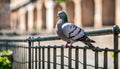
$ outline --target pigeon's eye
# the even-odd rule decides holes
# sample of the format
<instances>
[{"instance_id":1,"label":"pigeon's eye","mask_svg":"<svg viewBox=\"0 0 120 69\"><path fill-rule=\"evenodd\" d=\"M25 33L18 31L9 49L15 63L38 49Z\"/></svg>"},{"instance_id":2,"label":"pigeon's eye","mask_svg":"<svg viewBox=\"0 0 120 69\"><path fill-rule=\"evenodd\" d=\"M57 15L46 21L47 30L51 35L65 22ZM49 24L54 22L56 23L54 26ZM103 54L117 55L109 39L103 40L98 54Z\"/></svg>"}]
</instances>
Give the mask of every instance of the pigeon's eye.
<instances>
[{"instance_id":1,"label":"pigeon's eye","mask_svg":"<svg viewBox=\"0 0 120 69\"><path fill-rule=\"evenodd\" d=\"M70 28L73 28L73 26L70 26Z\"/></svg>"},{"instance_id":2,"label":"pigeon's eye","mask_svg":"<svg viewBox=\"0 0 120 69\"><path fill-rule=\"evenodd\" d=\"M71 28L75 28L74 24L72 27L71 25Z\"/></svg>"},{"instance_id":3,"label":"pigeon's eye","mask_svg":"<svg viewBox=\"0 0 120 69\"><path fill-rule=\"evenodd\" d=\"M70 26L70 29L74 29L74 26Z\"/></svg>"}]
</instances>

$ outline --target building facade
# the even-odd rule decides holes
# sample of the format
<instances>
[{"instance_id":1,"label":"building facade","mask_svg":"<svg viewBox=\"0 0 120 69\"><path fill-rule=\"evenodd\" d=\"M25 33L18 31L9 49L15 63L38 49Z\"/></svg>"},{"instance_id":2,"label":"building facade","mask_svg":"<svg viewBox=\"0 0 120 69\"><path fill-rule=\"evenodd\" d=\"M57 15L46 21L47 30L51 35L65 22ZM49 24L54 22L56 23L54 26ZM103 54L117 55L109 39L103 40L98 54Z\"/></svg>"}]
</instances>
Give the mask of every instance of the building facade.
<instances>
[{"instance_id":1,"label":"building facade","mask_svg":"<svg viewBox=\"0 0 120 69\"><path fill-rule=\"evenodd\" d=\"M70 22L75 23L77 25L81 27L85 27L88 26L96 28L102 28L104 26L111 26L115 24L119 25L120 27L120 21L119 23L120 17L120 5L120 1L118 0L66 0L66 2L59 2L55 0L37 0L34 2L29 2L29 1L24 4L19 5L18 7L14 8L14 6L12 7L11 12L11 19L10 26L11 24L11 29L18 31L22 32L20 33L26 32L30 32L43 30L44 29L50 31L48 32L54 31L57 20L55 17L56 17L58 11L61 10L65 10L67 12L68 16L69 23ZM23 3L22 1L21 3Z\"/></svg>"},{"instance_id":2,"label":"building facade","mask_svg":"<svg viewBox=\"0 0 120 69\"><path fill-rule=\"evenodd\" d=\"M0 0L0 30L3 29L10 29L10 25L11 27L10 22L10 6L9 8L10 1L8 0Z\"/></svg>"}]
</instances>

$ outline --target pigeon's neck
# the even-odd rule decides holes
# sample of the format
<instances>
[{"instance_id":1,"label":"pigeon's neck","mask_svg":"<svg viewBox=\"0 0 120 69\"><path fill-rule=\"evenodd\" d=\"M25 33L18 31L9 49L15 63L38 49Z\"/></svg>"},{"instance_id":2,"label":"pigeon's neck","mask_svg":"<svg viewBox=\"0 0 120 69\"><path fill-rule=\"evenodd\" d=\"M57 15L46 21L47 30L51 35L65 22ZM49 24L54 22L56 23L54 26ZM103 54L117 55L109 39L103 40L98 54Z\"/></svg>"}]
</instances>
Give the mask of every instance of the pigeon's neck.
<instances>
[{"instance_id":1,"label":"pigeon's neck","mask_svg":"<svg viewBox=\"0 0 120 69\"><path fill-rule=\"evenodd\" d=\"M61 20L63 23L68 22L68 19L66 18L61 18Z\"/></svg>"},{"instance_id":2,"label":"pigeon's neck","mask_svg":"<svg viewBox=\"0 0 120 69\"><path fill-rule=\"evenodd\" d=\"M63 24L68 22L61 19L59 19L57 23L59 24Z\"/></svg>"}]
</instances>

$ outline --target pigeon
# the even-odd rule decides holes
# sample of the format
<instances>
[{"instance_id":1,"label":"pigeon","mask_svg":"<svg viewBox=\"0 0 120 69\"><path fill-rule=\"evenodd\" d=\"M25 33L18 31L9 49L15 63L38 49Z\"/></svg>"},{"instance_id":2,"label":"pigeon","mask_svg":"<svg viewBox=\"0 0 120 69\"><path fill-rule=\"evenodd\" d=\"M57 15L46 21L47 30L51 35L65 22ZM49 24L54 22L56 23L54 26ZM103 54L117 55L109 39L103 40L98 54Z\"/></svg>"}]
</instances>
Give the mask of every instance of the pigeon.
<instances>
[{"instance_id":1,"label":"pigeon","mask_svg":"<svg viewBox=\"0 0 120 69\"><path fill-rule=\"evenodd\" d=\"M68 21L67 14L62 10L57 13L57 18L59 18L56 25L56 31L58 36L63 40L67 42L64 46L65 47L69 47L69 44L71 48L72 46L72 44L77 41L81 41L82 42L88 46L93 49L94 48L95 48L93 44L91 43L95 43L95 41L89 38L88 37L85 33L84 30L77 26L73 23L69 23Z\"/></svg>"}]
</instances>

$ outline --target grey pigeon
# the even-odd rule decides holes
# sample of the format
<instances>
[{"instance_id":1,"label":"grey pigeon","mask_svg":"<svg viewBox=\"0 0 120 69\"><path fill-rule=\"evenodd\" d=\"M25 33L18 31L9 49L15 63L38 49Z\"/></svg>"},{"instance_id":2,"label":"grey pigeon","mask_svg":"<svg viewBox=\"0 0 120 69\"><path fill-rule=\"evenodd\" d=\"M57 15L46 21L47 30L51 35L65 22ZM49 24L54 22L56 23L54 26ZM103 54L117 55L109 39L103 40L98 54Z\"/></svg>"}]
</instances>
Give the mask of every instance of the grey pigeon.
<instances>
[{"instance_id":1,"label":"grey pigeon","mask_svg":"<svg viewBox=\"0 0 120 69\"><path fill-rule=\"evenodd\" d=\"M80 41L84 43L90 47L91 48L96 48L93 46L94 45L90 43L95 43L95 41L87 37L84 31L84 30L72 23L69 23L67 17L66 13L63 11L59 11L57 15L57 18L59 18L58 22L57 20L56 31L59 37L63 40L67 42L65 45L65 47L67 47L69 43L71 47L73 43L73 42Z\"/></svg>"}]
</instances>

